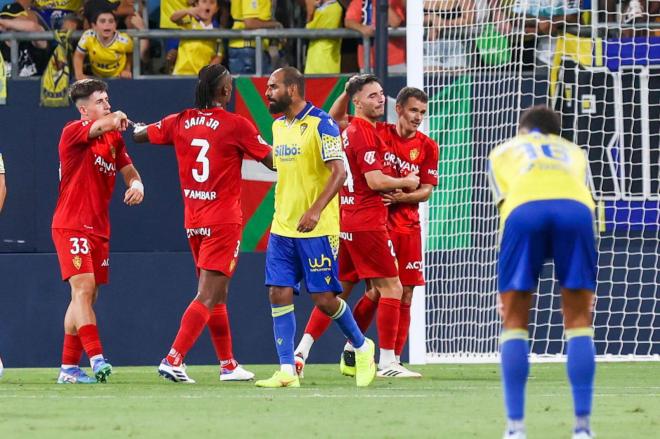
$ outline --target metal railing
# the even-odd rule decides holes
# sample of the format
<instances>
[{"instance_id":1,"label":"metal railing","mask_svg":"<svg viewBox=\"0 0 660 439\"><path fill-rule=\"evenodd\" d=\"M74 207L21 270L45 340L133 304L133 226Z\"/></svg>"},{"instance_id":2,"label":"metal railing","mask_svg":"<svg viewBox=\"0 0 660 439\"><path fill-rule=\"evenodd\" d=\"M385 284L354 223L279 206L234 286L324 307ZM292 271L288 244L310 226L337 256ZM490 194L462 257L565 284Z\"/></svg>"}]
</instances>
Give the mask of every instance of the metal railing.
<instances>
[{"instance_id":1,"label":"metal railing","mask_svg":"<svg viewBox=\"0 0 660 439\"><path fill-rule=\"evenodd\" d=\"M371 62L370 55L372 42L370 38L362 36L359 32L347 29L316 29L288 28L281 29L232 30L216 29L203 31L193 30L171 30L167 29L149 30L122 30L134 40L133 61L133 78L137 79L145 77L141 72L139 43L141 39L164 39L168 38L185 39L220 39L227 40L234 39L255 40L255 73L258 77L263 74L263 66L261 54L264 50L264 39L298 39L298 51L301 47L300 40L307 39L345 38L354 39L361 39L364 47L363 67L366 72L371 72ZM0 34L0 41L10 41L10 51L11 73L12 78L18 78L18 42L22 41L55 40L54 32L6 32ZM406 28L389 28L389 37L406 37ZM79 39L83 33L79 31L72 34L72 39Z\"/></svg>"}]
</instances>

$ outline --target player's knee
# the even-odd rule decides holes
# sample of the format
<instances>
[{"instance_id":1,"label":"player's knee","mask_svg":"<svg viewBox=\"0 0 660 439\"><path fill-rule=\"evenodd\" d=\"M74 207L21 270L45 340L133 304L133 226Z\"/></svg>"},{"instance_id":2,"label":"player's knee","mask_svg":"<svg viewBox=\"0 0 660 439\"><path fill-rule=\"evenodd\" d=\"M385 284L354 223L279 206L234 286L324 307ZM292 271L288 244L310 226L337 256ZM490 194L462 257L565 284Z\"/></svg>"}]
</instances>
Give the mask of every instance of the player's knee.
<instances>
[{"instance_id":1,"label":"player's knee","mask_svg":"<svg viewBox=\"0 0 660 439\"><path fill-rule=\"evenodd\" d=\"M95 288L90 288L83 285L82 286L72 287L71 296L73 302L83 302L91 304L95 303L96 297L96 293Z\"/></svg>"},{"instance_id":2,"label":"player's knee","mask_svg":"<svg viewBox=\"0 0 660 439\"><path fill-rule=\"evenodd\" d=\"M371 288L367 290L366 289L365 294L370 300L374 302L378 302L380 297L380 294L377 289L373 288Z\"/></svg>"},{"instance_id":3,"label":"player's knee","mask_svg":"<svg viewBox=\"0 0 660 439\"><path fill-rule=\"evenodd\" d=\"M271 304L276 305L288 305L292 303L293 299L293 292L291 288L286 287L271 286L269 289L269 299Z\"/></svg>"},{"instance_id":4,"label":"player's knee","mask_svg":"<svg viewBox=\"0 0 660 439\"><path fill-rule=\"evenodd\" d=\"M339 306L339 303L337 299L334 295L320 294L316 294L312 296L315 306L325 314L331 316L336 312Z\"/></svg>"}]
</instances>

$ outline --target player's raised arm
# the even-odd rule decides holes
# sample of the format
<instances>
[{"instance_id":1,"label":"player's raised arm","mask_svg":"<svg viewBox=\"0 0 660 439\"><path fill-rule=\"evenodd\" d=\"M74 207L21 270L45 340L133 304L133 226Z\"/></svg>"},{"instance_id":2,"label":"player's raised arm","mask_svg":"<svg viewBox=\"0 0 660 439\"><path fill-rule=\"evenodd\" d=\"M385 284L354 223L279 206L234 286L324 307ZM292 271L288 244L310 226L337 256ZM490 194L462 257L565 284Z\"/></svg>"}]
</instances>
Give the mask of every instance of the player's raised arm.
<instances>
[{"instance_id":1,"label":"player's raised arm","mask_svg":"<svg viewBox=\"0 0 660 439\"><path fill-rule=\"evenodd\" d=\"M121 111L117 111L106 115L94 122L89 132L89 139L93 139L99 137L105 133L116 130L121 131L125 131L128 126L128 118L126 114Z\"/></svg>"},{"instance_id":2,"label":"player's raised arm","mask_svg":"<svg viewBox=\"0 0 660 439\"><path fill-rule=\"evenodd\" d=\"M119 170L122 175L127 188L124 199L124 203L130 206L140 204L144 198L144 186L141 180L141 178L137 170L133 164L128 164Z\"/></svg>"},{"instance_id":3,"label":"player's raised arm","mask_svg":"<svg viewBox=\"0 0 660 439\"><path fill-rule=\"evenodd\" d=\"M343 131L347 127L349 123L348 112L348 105L350 101L349 95L344 91L335 101L329 111L329 115L336 121L338 125L340 130Z\"/></svg>"}]
</instances>

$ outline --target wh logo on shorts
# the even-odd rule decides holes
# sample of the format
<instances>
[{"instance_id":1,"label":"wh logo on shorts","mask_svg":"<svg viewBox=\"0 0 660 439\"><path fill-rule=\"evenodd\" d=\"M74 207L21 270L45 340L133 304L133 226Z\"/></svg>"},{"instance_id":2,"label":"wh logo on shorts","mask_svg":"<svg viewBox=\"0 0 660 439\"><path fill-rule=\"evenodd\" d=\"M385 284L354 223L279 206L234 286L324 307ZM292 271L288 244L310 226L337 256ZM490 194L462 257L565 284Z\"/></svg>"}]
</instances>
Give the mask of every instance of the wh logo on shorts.
<instances>
[{"instance_id":1,"label":"wh logo on shorts","mask_svg":"<svg viewBox=\"0 0 660 439\"><path fill-rule=\"evenodd\" d=\"M331 259L323 254L322 253L320 258L316 258L314 259L308 258L308 263L310 268L312 272L325 271L331 269L332 264Z\"/></svg>"}]
</instances>

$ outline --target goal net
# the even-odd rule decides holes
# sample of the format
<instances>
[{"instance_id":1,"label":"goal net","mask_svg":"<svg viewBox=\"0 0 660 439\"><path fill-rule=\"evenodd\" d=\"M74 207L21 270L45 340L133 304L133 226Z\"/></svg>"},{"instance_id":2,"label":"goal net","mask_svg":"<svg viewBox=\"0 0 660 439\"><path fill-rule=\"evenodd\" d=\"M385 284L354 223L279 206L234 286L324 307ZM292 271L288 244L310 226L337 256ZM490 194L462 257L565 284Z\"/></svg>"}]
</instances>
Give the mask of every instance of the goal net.
<instances>
[{"instance_id":1,"label":"goal net","mask_svg":"<svg viewBox=\"0 0 660 439\"><path fill-rule=\"evenodd\" d=\"M422 60L409 56L409 69L423 69L423 82L430 99L425 131L440 144L439 183L426 209L425 234L426 289L422 293L425 311L413 313L417 326L423 326L423 335L412 339L411 350L423 351L425 362L494 361L498 359L500 322L496 306L497 290L498 215L489 191L485 160L493 147L515 135L520 111L534 104L548 104L561 113L563 136L587 150L591 165L591 185L597 204L598 281L594 320L597 355L613 359L643 359L660 357L660 59L660 11L645 9L648 2L633 0L621 2L614 11L598 10L598 2L563 0L428 0L424 1ZM536 359L560 359L565 350L558 286L553 279L553 264L544 266L530 318L530 349ZM408 38L416 38L412 27Z\"/></svg>"}]
</instances>

